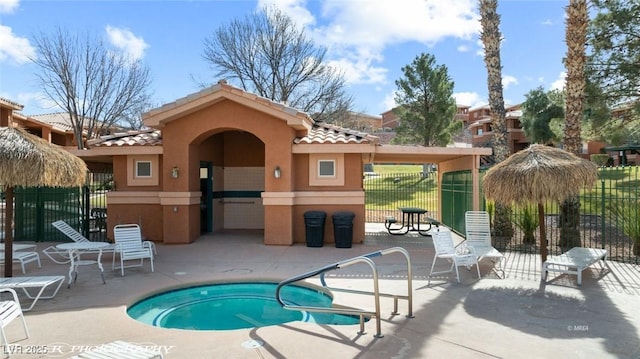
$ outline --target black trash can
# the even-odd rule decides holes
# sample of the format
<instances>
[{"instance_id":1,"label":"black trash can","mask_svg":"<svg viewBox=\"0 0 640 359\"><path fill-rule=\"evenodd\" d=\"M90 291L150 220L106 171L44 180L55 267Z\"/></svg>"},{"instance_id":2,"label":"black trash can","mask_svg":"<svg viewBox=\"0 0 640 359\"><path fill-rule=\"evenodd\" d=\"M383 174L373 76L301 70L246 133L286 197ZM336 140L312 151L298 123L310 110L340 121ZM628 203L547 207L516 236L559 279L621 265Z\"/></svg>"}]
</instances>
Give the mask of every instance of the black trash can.
<instances>
[{"instance_id":1,"label":"black trash can","mask_svg":"<svg viewBox=\"0 0 640 359\"><path fill-rule=\"evenodd\" d=\"M351 248L353 240L353 220L356 215L352 212L337 212L332 215L334 233L335 247L338 248Z\"/></svg>"},{"instance_id":2,"label":"black trash can","mask_svg":"<svg viewBox=\"0 0 640 359\"><path fill-rule=\"evenodd\" d=\"M322 211L308 211L304 213L304 217L306 233L306 242L308 247L322 247L324 238L324 229L326 218L326 213Z\"/></svg>"}]
</instances>

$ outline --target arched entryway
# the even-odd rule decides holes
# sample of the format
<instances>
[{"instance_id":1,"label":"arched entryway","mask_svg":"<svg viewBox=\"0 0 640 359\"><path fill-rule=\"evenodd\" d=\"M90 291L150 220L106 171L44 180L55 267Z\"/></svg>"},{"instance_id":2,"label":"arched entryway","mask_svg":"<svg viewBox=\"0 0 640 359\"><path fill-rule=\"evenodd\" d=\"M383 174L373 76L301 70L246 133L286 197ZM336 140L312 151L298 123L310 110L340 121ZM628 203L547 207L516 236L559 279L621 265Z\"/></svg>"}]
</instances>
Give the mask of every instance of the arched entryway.
<instances>
[{"instance_id":1,"label":"arched entryway","mask_svg":"<svg viewBox=\"0 0 640 359\"><path fill-rule=\"evenodd\" d=\"M200 190L202 194L201 205L201 231L210 232L225 230L243 229L264 230L264 208L262 203L261 194L265 189L265 144L257 137L249 132L238 130L223 130L212 134L205 138L197 145L200 167Z\"/></svg>"}]
</instances>

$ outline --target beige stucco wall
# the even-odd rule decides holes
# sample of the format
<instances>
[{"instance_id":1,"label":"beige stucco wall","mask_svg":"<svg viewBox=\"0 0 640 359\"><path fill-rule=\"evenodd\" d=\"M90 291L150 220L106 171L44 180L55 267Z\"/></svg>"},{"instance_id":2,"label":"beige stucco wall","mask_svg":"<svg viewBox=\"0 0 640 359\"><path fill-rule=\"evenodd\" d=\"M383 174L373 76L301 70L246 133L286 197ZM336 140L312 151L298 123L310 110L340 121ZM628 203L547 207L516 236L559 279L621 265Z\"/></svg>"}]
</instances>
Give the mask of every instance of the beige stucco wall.
<instances>
[{"instance_id":1,"label":"beige stucco wall","mask_svg":"<svg viewBox=\"0 0 640 359\"><path fill-rule=\"evenodd\" d=\"M295 243L305 243L305 236L304 213L311 210L316 211L323 211L327 213L327 219L325 225L325 243L333 243L334 237L331 217L335 212L346 211L355 213L353 228L353 243L360 243L364 241L365 213L362 165L362 154L344 154L344 186L312 186L309 182L309 174L310 168L309 155L305 154L294 155L294 163L297 170L295 180L295 190L308 196L298 201L306 204L296 205L293 212L294 222L293 235Z\"/></svg>"},{"instance_id":2,"label":"beige stucco wall","mask_svg":"<svg viewBox=\"0 0 640 359\"><path fill-rule=\"evenodd\" d=\"M264 190L290 192L292 188L292 174L291 145L296 132L285 121L225 99L207 107L170 122L163 129L164 166L163 175L163 190L168 192L183 193L185 199L188 193L200 191L199 166L201 160L211 161L215 167L214 172L214 190L218 189L219 182L225 177L221 176L224 167L265 167ZM199 201L175 211L170 208L163 210L164 242L175 240L177 244L194 241L199 235ZM291 220L278 215L279 222L270 222L265 215L265 242L270 238L277 242L283 233L278 227L291 227ZM224 210L217 202L214 206L214 229L224 226L220 221ZM176 179L169 177L170 168L178 165L181 169L181 175ZM276 180L271 174L276 165L282 169L283 177Z\"/></svg>"}]
</instances>

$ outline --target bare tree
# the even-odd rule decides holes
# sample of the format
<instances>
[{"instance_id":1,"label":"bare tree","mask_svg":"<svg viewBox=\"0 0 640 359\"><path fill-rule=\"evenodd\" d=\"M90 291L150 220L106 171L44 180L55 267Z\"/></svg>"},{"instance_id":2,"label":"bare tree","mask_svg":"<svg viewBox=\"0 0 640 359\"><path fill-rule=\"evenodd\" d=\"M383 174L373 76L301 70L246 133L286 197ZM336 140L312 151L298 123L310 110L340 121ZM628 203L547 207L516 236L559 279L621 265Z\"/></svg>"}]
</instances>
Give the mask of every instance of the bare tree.
<instances>
[{"instance_id":1,"label":"bare tree","mask_svg":"<svg viewBox=\"0 0 640 359\"><path fill-rule=\"evenodd\" d=\"M109 50L102 41L87 34L84 38L60 29L51 35L42 33L34 37L34 45L37 57L31 60L40 68L36 75L46 95L59 107L68 113L70 122L74 131L78 148L84 148L84 137L91 138L108 132L115 125L132 117L132 110L139 110L150 102L147 90L150 83L149 70L138 60L133 60Z\"/></svg>"},{"instance_id":2,"label":"bare tree","mask_svg":"<svg viewBox=\"0 0 640 359\"><path fill-rule=\"evenodd\" d=\"M205 39L203 56L216 72L215 76L238 81L243 89L257 94L274 101L285 103L289 106L307 112L317 120L323 120L330 122L333 114L344 113L352 108L353 98L345 93L345 80L343 74L325 63L326 49L314 45L306 36L304 31L296 26L290 17L273 6L247 16L244 20L236 19L220 27L209 37Z\"/></svg>"}]
</instances>

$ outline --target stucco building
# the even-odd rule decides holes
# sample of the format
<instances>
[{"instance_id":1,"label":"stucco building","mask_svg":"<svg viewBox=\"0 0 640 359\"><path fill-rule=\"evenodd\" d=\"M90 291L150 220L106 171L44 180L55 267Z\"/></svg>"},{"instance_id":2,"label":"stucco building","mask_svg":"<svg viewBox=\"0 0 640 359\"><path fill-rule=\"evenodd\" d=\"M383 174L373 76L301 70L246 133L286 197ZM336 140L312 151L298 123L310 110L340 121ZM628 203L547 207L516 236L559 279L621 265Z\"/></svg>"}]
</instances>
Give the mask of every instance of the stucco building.
<instances>
[{"instance_id":1,"label":"stucco building","mask_svg":"<svg viewBox=\"0 0 640 359\"><path fill-rule=\"evenodd\" d=\"M113 169L114 189L107 194L109 239L114 225L122 223L143 223L143 234L147 239L168 244L194 242L202 233L226 230L263 230L265 245L288 245L305 241L304 213L309 210L326 211L328 218L325 228L325 241L333 241L331 215L338 211L354 212L353 238L355 243L364 241L365 199L363 180L363 163L435 163L439 165L439 176L448 171L469 170L473 173L473 190L479 194L478 169L481 157L492 153L488 148L428 148L416 146L380 145L378 138L369 134L315 121L304 113L221 82L209 88L177 100L144 114L143 120L148 129L110 135L87 141L88 148L80 150L69 147L68 150L93 165L111 165ZM479 196L474 195L472 207L479 208Z\"/></svg>"}]
</instances>

